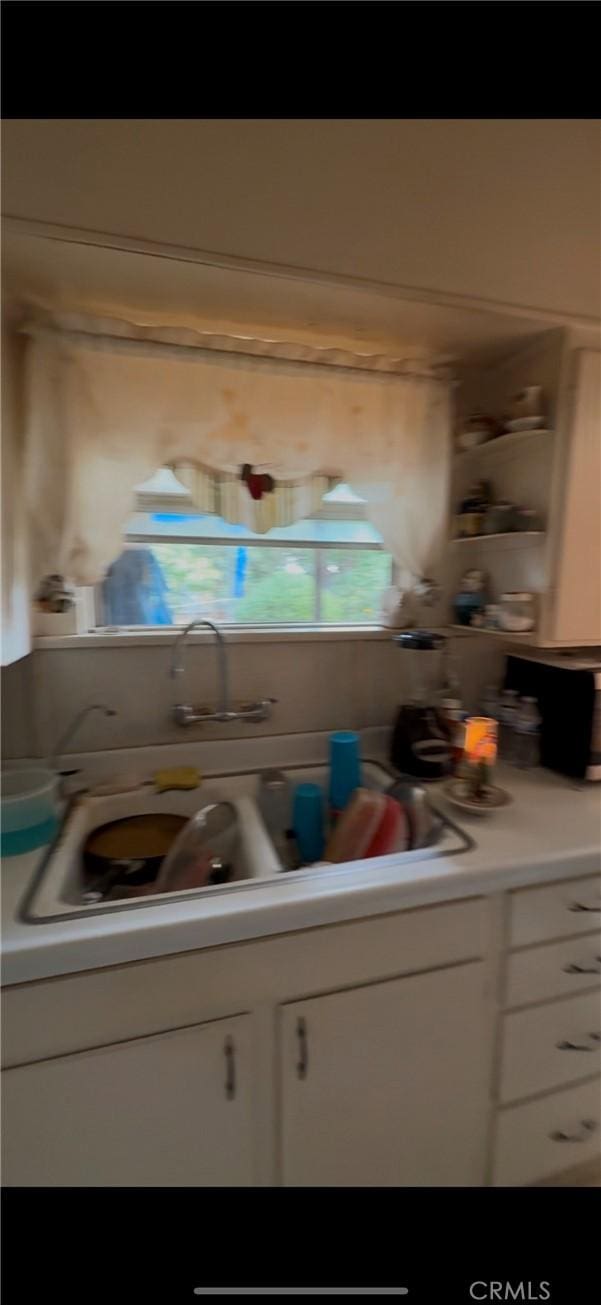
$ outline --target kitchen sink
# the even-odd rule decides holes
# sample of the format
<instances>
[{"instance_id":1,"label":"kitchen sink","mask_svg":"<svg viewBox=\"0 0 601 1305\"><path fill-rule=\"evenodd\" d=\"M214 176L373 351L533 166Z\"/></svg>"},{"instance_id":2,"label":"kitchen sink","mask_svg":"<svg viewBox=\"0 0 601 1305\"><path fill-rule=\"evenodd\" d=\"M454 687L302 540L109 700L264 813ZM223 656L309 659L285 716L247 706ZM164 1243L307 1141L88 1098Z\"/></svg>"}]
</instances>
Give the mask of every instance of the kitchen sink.
<instances>
[{"instance_id":1,"label":"kitchen sink","mask_svg":"<svg viewBox=\"0 0 601 1305\"><path fill-rule=\"evenodd\" d=\"M150 784L126 793L108 796L79 795L67 805L57 837L47 850L22 909L22 917L29 923L94 916L99 913L145 908L175 900L200 897L288 881L347 872L354 862L331 866L308 866L290 871L278 855L255 801L260 770L207 775L196 789L158 793ZM228 836L227 859L233 870L229 882L137 897L114 897L86 903L84 896L89 883L84 870L83 850L88 834L103 824L126 817L161 812L190 818L206 804L226 800L234 806L235 818ZM470 837L444 815L438 813L431 846L393 855L395 864L428 857L451 855L473 846ZM328 764L317 763L283 768L292 785L306 781L317 783L326 794L328 778ZM397 776L380 763L363 760L363 786L387 789ZM393 858L372 858L370 866Z\"/></svg>"}]
</instances>

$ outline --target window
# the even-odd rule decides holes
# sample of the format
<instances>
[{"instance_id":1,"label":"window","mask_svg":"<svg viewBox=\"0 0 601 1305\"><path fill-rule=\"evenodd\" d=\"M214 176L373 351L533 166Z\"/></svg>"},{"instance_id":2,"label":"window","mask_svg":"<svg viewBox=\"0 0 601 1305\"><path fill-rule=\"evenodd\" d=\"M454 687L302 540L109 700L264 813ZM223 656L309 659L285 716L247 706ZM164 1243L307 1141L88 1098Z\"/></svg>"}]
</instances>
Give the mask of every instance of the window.
<instances>
[{"instance_id":1,"label":"window","mask_svg":"<svg viewBox=\"0 0 601 1305\"><path fill-rule=\"evenodd\" d=\"M371 624L380 620L380 597L392 578L392 557L382 549L380 536L366 519L363 502L344 484L324 496L322 509L313 518L258 535L243 526L233 525L213 515L195 513L186 492L169 470L163 469L138 489L136 507L127 527L124 549L99 588L97 621L102 627L182 625L204 617L222 624Z\"/></svg>"}]
</instances>

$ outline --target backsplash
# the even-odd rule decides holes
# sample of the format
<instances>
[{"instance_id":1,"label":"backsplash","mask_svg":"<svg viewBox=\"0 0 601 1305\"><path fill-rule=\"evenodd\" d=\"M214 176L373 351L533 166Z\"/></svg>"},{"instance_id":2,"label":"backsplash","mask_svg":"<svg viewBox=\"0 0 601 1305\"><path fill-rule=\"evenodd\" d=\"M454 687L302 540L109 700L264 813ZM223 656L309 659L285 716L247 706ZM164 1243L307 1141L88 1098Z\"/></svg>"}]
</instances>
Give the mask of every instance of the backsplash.
<instances>
[{"instance_id":1,"label":"backsplash","mask_svg":"<svg viewBox=\"0 0 601 1305\"><path fill-rule=\"evenodd\" d=\"M277 699L271 720L258 724L230 723L182 729L171 722L171 707L178 701L213 704L216 699L216 672L214 650L208 643L188 647L185 677L174 682L168 674L173 649L168 645L58 649L41 648L2 671L2 752L4 757L47 756L70 720L85 706L98 701L115 708L119 715L109 718L96 714L85 721L71 744L71 751L79 752L223 738L296 733L339 728L363 728L391 723L397 706L408 692L409 681L401 652L387 639L351 639L281 642L231 643L229 653L232 700L238 702L269 696ZM466 709L476 710L484 686L500 677L503 658L494 639L472 636L449 640L460 675Z\"/></svg>"}]
</instances>

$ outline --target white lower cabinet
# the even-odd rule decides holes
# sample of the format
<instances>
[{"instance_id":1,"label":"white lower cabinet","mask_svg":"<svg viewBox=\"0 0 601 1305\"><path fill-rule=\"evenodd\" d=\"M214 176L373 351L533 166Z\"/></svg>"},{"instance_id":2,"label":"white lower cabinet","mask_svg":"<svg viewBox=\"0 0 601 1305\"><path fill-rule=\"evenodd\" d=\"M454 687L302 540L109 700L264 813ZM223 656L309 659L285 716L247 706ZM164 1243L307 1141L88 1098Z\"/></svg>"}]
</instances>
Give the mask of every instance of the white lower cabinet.
<instances>
[{"instance_id":1,"label":"white lower cabinet","mask_svg":"<svg viewBox=\"0 0 601 1305\"><path fill-rule=\"evenodd\" d=\"M504 1016L500 1087L500 1101L504 1104L598 1074L601 1070L601 1005L598 991L581 994L545 1005L511 1013Z\"/></svg>"},{"instance_id":2,"label":"white lower cabinet","mask_svg":"<svg viewBox=\"0 0 601 1305\"><path fill-rule=\"evenodd\" d=\"M244 1186L253 1184L251 1156L250 1016L242 1015L6 1070L2 1076L3 1136L3 1184L12 1186Z\"/></svg>"},{"instance_id":3,"label":"white lower cabinet","mask_svg":"<svg viewBox=\"0 0 601 1305\"><path fill-rule=\"evenodd\" d=\"M489 1062L485 966L476 962L351 989L288 1004L281 1008L281 1179L285 1186L328 1185L479 1185L484 1182Z\"/></svg>"},{"instance_id":4,"label":"white lower cabinet","mask_svg":"<svg viewBox=\"0 0 601 1305\"><path fill-rule=\"evenodd\" d=\"M598 1174L601 1132L599 1071L601 1067L600 937L596 926L600 907L600 881L596 875L518 890L509 896L509 949L504 958L504 1011L500 1013L499 1050L495 1090L497 1109L494 1124L493 1184L497 1186L531 1184L548 1181L554 1176L590 1163Z\"/></svg>"},{"instance_id":5,"label":"white lower cabinet","mask_svg":"<svg viewBox=\"0 0 601 1305\"><path fill-rule=\"evenodd\" d=\"M542 1181L554 1174L589 1161L599 1161L599 1139L601 1135L601 1083L596 1079L591 1082L564 1090L535 1101L502 1110L497 1116L493 1181L495 1186L525 1185Z\"/></svg>"}]
</instances>

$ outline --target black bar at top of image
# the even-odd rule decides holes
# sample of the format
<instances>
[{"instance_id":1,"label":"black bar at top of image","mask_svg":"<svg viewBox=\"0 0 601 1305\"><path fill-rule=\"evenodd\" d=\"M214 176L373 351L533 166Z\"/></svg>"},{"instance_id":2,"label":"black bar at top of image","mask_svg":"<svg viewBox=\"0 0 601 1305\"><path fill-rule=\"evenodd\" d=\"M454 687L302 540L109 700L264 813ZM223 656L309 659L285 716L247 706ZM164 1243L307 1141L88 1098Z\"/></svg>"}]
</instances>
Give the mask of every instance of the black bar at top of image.
<instances>
[{"instance_id":1,"label":"black bar at top of image","mask_svg":"<svg viewBox=\"0 0 601 1305\"><path fill-rule=\"evenodd\" d=\"M2 7L2 112L4 117L128 118L261 117L596 117L599 111L598 74L593 26L597 6L581 0L541 4L539 0L403 0L169 0L4 0Z\"/></svg>"}]
</instances>

